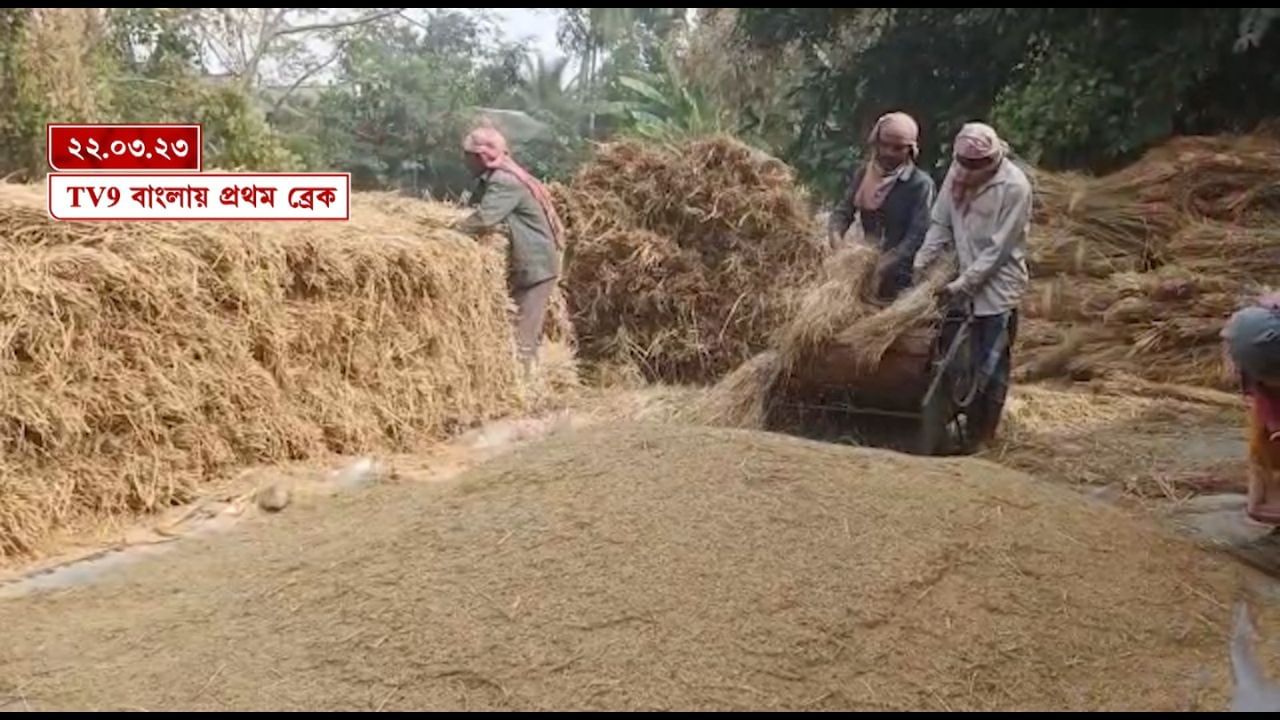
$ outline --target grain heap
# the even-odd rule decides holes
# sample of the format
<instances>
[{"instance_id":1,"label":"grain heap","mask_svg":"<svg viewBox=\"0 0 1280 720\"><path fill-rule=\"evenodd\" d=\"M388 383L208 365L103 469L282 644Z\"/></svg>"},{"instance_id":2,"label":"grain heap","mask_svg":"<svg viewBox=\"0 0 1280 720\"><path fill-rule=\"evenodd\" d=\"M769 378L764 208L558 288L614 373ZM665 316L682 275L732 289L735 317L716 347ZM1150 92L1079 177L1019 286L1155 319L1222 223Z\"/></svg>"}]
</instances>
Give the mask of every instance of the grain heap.
<instances>
[{"instance_id":1,"label":"grain heap","mask_svg":"<svg viewBox=\"0 0 1280 720\"><path fill-rule=\"evenodd\" d=\"M930 461L755 432L620 423L572 431L496 459L451 483L389 485L327 504L293 509L248 533L176 553L97 587L0 603L0 624L11 629L0 647L0 694L25 695L38 710L65 708L395 710L731 710L1140 710L1221 709L1228 693L1229 605L1242 580L1228 563L1117 509L983 461ZM1261 617L1264 629L1277 622L1273 610Z\"/></svg>"}]
</instances>

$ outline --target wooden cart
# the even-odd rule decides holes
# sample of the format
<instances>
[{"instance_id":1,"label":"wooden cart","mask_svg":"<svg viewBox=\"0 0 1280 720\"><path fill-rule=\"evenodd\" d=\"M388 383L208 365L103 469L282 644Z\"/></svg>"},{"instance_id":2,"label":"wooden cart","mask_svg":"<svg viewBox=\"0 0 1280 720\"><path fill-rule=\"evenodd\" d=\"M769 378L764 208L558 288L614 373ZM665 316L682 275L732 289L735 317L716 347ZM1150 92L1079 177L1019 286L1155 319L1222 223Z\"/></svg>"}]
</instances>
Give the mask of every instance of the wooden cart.
<instances>
[{"instance_id":1,"label":"wooden cart","mask_svg":"<svg viewBox=\"0 0 1280 720\"><path fill-rule=\"evenodd\" d=\"M974 361L971 308L957 309L933 324L904 333L885 354L877 368L869 372L859 367L853 347L834 343L796 369L788 381L779 408L792 414L819 411L828 419L835 417L862 438L893 424L893 439L884 443L920 455L968 454L976 450L977 440L966 430L969 410L981 392Z\"/></svg>"}]
</instances>

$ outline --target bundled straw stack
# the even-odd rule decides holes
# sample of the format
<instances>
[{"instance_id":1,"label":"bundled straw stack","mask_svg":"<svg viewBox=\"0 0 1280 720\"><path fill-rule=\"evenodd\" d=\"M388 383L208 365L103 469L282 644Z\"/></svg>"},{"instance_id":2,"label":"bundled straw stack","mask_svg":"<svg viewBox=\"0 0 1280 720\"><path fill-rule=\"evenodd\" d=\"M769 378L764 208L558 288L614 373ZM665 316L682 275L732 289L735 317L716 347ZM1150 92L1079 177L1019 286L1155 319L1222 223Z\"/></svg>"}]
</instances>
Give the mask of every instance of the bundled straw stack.
<instances>
[{"instance_id":1,"label":"bundled straw stack","mask_svg":"<svg viewBox=\"0 0 1280 720\"><path fill-rule=\"evenodd\" d=\"M1020 376L1025 379L1061 376L1084 378L1121 372L1156 381L1229 388L1233 381L1223 364L1218 333L1229 314L1263 289L1280 285L1280 232L1274 222L1280 215L1280 141L1259 136L1220 138L1180 138L1154 150L1133 166L1101 178L1037 173L1038 225L1032 248L1033 290L1024 308L1028 319L1020 338Z\"/></svg>"},{"instance_id":2,"label":"bundled straw stack","mask_svg":"<svg viewBox=\"0 0 1280 720\"><path fill-rule=\"evenodd\" d=\"M817 241L822 236L788 166L725 136L666 146L627 141L603 146L569 186L556 189L570 233L568 288L574 324L584 359L635 364L648 379L675 382L702 382L716 379L764 347L770 335L786 317L786 289L816 269L821 254Z\"/></svg>"},{"instance_id":3,"label":"bundled straw stack","mask_svg":"<svg viewBox=\"0 0 1280 720\"><path fill-rule=\"evenodd\" d=\"M454 211L442 206L389 197L355 197L351 223L259 224L59 224L48 220L41 190L0 185L0 406L4 451L0 464L0 556L28 551L58 523L79 517L146 510L185 498L198 483L234 465L376 448L405 448L517 408L520 403L509 323L503 256L445 228Z\"/></svg>"}]
</instances>

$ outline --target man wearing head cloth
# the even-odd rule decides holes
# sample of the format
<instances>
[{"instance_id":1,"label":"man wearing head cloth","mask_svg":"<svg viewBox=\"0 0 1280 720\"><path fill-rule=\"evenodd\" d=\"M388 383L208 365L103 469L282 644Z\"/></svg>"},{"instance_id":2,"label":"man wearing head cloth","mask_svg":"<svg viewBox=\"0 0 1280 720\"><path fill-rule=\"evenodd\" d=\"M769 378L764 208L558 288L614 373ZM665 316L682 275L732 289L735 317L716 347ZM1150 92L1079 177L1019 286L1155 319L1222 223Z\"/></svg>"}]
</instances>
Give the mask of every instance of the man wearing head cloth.
<instances>
[{"instance_id":1,"label":"man wearing head cloth","mask_svg":"<svg viewBox=\"0 0 1280 720\"><path fill-rule=\"evenodd\" d=\"M508 280L516 307L515 330L518 353L527 373L532 369L541 340L548 303L560 273L564 230L547 189L511 158L505 138L495 129L483 126L467 135L463 143L465 161L479 183L472 200L477 209L459 225L459 229L475 234L503 225L510 231Z\"/></svg>"},{"instance_id":2,"label":"man wearing head cloth","mask_svg":"<svg viewBox=\"0 0 1280 720\"><path fill-rule=\"evenodd\" d=\"M1261 297L1253 306L1240 310L1231 317L1222 333L1230 359L1240 376L1242 389L1250 401L1248 421L1249 456L1248 515L1259 522L1280 526L1280 293Z\"/></svg>"},{"instance_id":3,"label":"man wearing head cloth","mask_svg":"<svg viewBox=\"0 0 1280 720\"><path fill-rule=\"evenodd\" d=\"M983 391L973 404L967 423L974 438L985 443L994 437L1006 398L1011 368L1011 347L1017 334L1018 306L1030 280L1025 255L1032 210L1032 186L1026 174L1007 155L1007 147L991 127L981 123L965 124L954 141L953 159L931 213L931 226L913 265L918 277L945 250L954 250L959 266L959 276L941 291L945 303L971 302L974 316L975 361L980 373Z\"/></svg>"},{"instance_id":4,"label":"man wearing head cloth","mask_svg":"<svg viewBox=\"0 0 1280 720\"><path fill-rule=\"evenodd\" d=\"M846 190L830 217L828 231L831 246L838 246L856 217L866 237L884 253L878 293L882 298L891 299L911 284L912 270L911 261L923 241L929 225L929 210L936 189L932 178L916 166L919 130L916 121L905 113L895 112L879 117L868 138L870 159L847 176Z\"/></svg>"}]
</instances>

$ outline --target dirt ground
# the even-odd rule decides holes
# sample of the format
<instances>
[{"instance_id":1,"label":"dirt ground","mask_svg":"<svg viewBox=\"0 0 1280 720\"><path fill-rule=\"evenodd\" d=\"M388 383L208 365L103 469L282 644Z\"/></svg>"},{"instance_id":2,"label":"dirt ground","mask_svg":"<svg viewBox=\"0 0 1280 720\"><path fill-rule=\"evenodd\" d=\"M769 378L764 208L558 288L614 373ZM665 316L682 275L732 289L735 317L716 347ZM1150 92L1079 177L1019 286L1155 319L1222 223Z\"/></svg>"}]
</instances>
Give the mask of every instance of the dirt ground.
<instances>
[{"instance_id":1,"label":"dirt ground","mask_svg":"<svg viewBox=\"0 0 1280 720\"><path fill-rule=\"evenodd\" d=\"M381 458L369 486L340 492L342 472L308 467L258 469L223 490L212 517L225 519L223 532L180 531L158 551L88 576L76 587L0 600L0 709L146 709L771 709L1178 709L1222 707L1227 690L1225 625L1231 601L1261 581L1223 555L1205 553L1142 518L1239 486L1243 444L1233 403L1121 394L1110 388L1028 387L1012 397L1002 442L988 458L1054 482L1039 482L979 460L920 460L763 434L739 435L653 424L632 435L635 420L663 422L696 391L673 388L579 394L571 412L490 427L421 455ZM266 514L252 507L255 487L282 480L295 490L284 513ZM1269 594L1254 592L1264 628L1280 626ZM155 522L120 531L117 547L155 530ZM1113 502L1080 501L1080 486Z\"/></svg>"},{"instance_id":2,"label":"dirt ground","mask_svg":"<svg viewBox=\"0 0 1280 720\"><path fill-rule=\"evenodd\" d=\"M1117 493L1143 499L1176 500L1197 494L1244 491L1246 451L1243 402L1225 393L1206 393L1209 402L1122 392L1112 384L1093 385L1017 387L1009 401L999 442L983 455L997 462L1043 477L1079 486L1104 487Z\"/></svg>"}]
</instances>

